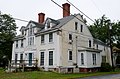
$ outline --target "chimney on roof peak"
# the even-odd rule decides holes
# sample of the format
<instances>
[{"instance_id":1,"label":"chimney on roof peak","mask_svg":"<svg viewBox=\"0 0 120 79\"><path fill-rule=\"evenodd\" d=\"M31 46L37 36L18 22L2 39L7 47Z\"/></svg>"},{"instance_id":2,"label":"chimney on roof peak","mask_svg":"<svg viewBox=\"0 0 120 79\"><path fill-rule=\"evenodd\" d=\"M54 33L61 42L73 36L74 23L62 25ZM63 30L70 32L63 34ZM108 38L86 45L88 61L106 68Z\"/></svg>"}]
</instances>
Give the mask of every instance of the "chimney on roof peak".
<instances>
[{"instance_id":1,"label":"chimney on roof peak","mask_svg":"<svg viewBox=\"0 0 120 79\"><path fill-rule=\"evenodd\" d=\"M62 3L63 9L63 17L70 16L70 4L68 3L64 3L63 5Z\"/></svg>"},{"instance_id":2,"label":"chimney on roof peak","mask_svg":"<svg viewBox=\"0 0 120 79\"><path fill-rule=\"evenodd\" d=\"M41 24L43 24L45 18L45 14L41 12L41 13L38 14L38 22Z\"/></svg>"}]
</instances>

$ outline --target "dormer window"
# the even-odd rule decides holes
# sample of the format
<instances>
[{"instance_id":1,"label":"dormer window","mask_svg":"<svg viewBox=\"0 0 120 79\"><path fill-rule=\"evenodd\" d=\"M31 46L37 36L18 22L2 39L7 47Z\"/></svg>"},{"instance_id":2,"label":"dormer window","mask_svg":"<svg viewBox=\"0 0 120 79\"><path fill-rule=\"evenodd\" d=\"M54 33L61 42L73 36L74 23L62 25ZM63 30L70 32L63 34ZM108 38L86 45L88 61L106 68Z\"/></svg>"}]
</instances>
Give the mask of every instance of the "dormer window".
<instances>
[{"instance_id":1,"label":"dormer window","mask_svg":"<svg viewBox=\"0 0 120 79\"><path fill-rule=\"evenodd\" d=\"M91 47L91 40L89 40L89 47Z\"/></svg>"},{"instance_id":2,"label":"dormer window","mask_svg":"<svg viewBox=\"0 0 120 79\"><path fill-rule=\"evenodd\" d=\"M83 31L83 25L79 26L82 27L80 29L82 33Z\"/></svg>"},{"instance_id":3,"label":"dormer window","mask_svg":"<svg viewBox=\"0 0 120 79\"><path fill-rule=\"evenodd\" d=\"M34 35L34 29L31 25L28 31L28 35L30 36Z\"/></svg>"},{"instance_id":4,"label":"dormer window","mask_svg":"<svg viewBox=\"0 0 120 79\"><path fill-rule=\"evenodd\" d=\"M24 35L24 31L22 31L22 35Z\"/></svg>"},{"instance_id":5,"label":"dormer window","mask_svg":"<svg viewBox=\"0 0 120 79\"><path fill-rule=\"evenodd\" d=\"M78 24L78 22L75 22L75 30L77 30Z\"/></svg>"}]
</instances>

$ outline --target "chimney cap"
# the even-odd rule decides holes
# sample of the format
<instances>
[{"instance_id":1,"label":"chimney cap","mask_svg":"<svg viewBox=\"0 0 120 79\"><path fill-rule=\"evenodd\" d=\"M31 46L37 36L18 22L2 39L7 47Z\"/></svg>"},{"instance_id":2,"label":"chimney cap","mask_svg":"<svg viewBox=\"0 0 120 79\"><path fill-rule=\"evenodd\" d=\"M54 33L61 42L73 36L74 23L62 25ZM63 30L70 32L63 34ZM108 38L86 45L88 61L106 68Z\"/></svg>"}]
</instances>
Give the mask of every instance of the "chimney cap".
<instances>
[{"instance_id":1,"label":"chimney cap","mask_svg":"<svg viewBox=\"0 0 120 79\"><path fill-rule=\"evenodd\" d=\"M40 12L42 13L38 13L38 15L42 15L40 14L45 15L45 13Z\"/></svg>"},{"instance_id":2,"label":"chimney cap","mask_svg":"<svg viewBox=\"0 0 120 79\"><path fill-rule=\"evenodd\" d=\"M66 5L69 6L71 5L69 3L65 3L61 5L64 6Z\"/></svg>"}]
</instances>

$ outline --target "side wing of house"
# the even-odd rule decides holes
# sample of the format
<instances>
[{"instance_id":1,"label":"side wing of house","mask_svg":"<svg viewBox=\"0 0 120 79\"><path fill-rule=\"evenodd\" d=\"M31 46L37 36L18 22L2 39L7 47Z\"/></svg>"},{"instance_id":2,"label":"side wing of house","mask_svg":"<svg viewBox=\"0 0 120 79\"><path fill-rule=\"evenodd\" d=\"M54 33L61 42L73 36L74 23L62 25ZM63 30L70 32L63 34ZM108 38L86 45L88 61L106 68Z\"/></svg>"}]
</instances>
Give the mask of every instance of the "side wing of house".
<instances>
[{"instance_id":1,"label":"side wing of house","mask_svg":"<svg viewBox=\"0 0 120 79\"><path fill-rule=\"evenodd\" d=\"M101 65L100 54L101 50L95 49L94 48L93 42L93 38L87 26L83 21L83 18L78 14L79 15L75 15L77 16L72 18L74 19L72 19L61 27L62 33L61 38L62 42L61 40L62 45L61 47L62 53L61 51L62 66L67 69L68 69L68 72L71 68L71 72L73 70L74 72L74 68L77 67L78 67L80 72L84 72L91 71L95 69L97 70L100 66Z\"/></svg>"},{"instance_id":2,"label":"side wing of house","mask_svg":"<svg viewBox=\"0 0 120 79\"><path fill-rule=\"evenodd\" d=\"M37 59L36 58L36 52L37 54L36 50L35 37L34 33L37 32L38 28L37 28L35 23L31 21L30 21L27 26L23 28L22 26L21 30L20 28L21 34L15 37L14 40L12 54L12 63L15 64L20 65L20 62L21 64L23 60L27 67L28 66L33 66L31 65L35 62L33 60Z\"/></svg>"}]
</instances>

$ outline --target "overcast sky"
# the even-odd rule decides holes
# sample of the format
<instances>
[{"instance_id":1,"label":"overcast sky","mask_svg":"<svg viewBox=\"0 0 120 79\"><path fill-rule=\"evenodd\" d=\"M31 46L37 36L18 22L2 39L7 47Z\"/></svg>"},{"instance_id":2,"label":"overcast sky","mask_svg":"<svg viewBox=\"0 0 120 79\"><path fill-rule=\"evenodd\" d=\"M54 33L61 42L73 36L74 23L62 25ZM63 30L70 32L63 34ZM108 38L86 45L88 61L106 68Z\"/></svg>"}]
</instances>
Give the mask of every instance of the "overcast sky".
<instances>
[{"instance_id":1,"label":"overcast sky","mask_svg":"<svg viewBox=\"0 0 120 79\"><path fill-rule=\"evenodd\" d=\"M21 19L29 21L29 20L38 21L38 13L42 12L46 14L45 17L45 18L49 17L55 19L63 18L62 17L62 9L56 5L50 0L0 0L0 10L3 14L4 13L12 15L12 17ZM108 17L113 21L115 21L120 20L120 0L68 0L71 2L82 11L92 19L94 20L95 19L99 18L104 14ZM16 19L17 27L21 28L19 27L23 26L26 26L27 24L26 22L18 21ZM73 7L71 5L71 13L74 14L81 13ZM64 0L53 0L56 2L61 5L66 2L68 1ZM92 22L88 20L88 23L92 23Z\"/></svg>"}]
</instances>

